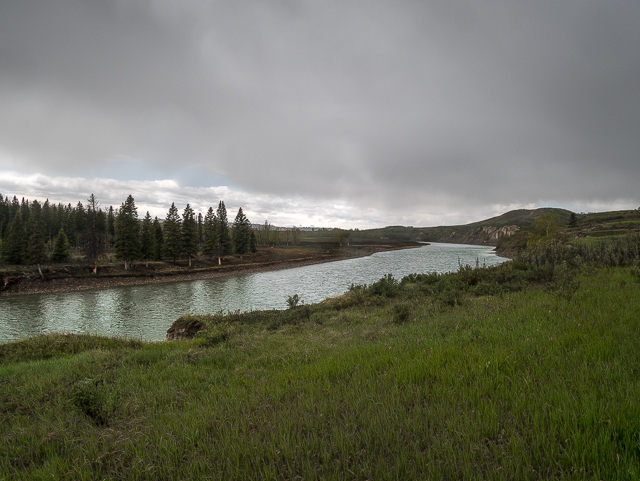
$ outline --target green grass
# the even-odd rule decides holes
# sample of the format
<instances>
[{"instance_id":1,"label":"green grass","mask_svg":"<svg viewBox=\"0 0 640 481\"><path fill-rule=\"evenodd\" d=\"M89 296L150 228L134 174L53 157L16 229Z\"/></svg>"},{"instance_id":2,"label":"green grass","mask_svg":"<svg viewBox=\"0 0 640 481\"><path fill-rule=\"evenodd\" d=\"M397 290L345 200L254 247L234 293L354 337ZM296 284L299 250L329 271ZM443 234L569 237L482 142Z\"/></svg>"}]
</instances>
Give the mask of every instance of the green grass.
<instances>
[{"instance_id":1,"label":"green grass","mask_svg":"<svg viewBox=\"0 0 640 481\"><path fill-rule=\"evenodd\" d=\"M467 269L455 276L413 276L400 283L388 279L367 290L356 286L343 297L325 303L282 311L229 316L202 316L211 328L192 341L148 344L74 336L46 337L0 346L0 447L0 479L573 479L637 479L640 475L640 286L632 268L599 269L583 266L575 279L576 290L571 297L562 295L562 278L555 272L531 273L512 266L476 274Z\"/></svg>"}]
</instances>

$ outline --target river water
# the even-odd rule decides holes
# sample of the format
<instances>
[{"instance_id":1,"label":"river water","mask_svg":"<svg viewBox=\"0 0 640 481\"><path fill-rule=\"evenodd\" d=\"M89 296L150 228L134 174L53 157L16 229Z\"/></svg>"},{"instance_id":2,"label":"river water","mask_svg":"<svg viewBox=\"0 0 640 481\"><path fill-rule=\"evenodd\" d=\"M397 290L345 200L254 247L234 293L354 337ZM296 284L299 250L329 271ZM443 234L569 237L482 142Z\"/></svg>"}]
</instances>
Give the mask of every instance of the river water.
<instances>
[{"instance_id":1,"label":"river water","mask_svg":"<svg viewBox=\"0 0 640 481\"><path fill-rule=\"evenodd\" d=\"M495 265L507 260L496 255L490 247L452 244L432 244L417 248L377 253L372 256L275 271L247 274L211 279L73 292L0 297L0 342L6 342L42 333L59 332L87 333L134 338L150 341L163 341L167 330L174 320L184 313L204 313L277 309L285 309L287 297L296 294L306 303L313 303L344 293L351 284L371 284L390 272L397 280L411 273L442 272L457 271L459 263L473 265Z\"/></svg>"}]
</instances>

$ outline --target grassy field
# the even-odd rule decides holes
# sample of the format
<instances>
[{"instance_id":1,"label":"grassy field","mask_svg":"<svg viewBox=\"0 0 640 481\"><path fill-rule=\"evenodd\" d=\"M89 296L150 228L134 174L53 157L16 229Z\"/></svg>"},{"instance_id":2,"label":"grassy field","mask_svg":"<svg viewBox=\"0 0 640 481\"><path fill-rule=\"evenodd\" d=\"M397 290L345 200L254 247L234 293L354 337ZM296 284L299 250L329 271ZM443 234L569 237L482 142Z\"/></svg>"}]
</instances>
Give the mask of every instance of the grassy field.
<instances>
[{"instance_id":1,"label":"grassy field","mask_svg":"<svg viewBox=\"0 0 640 481\"><path fill-rule=\"evenodd\" d=\"M495 269L462 269L459 274L411 276L400 282L388 277L369 287L355 286L342 297L317 305L241 315L199 317L210 326L192 341L148 343L81 336L50 335L0 346L0 479L278 479L638 479L640 475L640 284L634 268L529 269L511 263Z\"/></svg>"}]
</instances>

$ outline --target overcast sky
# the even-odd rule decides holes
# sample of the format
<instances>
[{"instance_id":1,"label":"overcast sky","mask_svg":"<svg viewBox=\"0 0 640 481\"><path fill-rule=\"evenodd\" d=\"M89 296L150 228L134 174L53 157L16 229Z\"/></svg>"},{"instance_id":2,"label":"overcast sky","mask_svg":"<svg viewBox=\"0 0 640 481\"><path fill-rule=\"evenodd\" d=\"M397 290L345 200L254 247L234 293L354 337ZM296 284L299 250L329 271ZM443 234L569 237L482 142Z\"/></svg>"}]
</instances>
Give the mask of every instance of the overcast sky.
<instances>
[{"instance_id":1,"label":"overcast sky","mask_svg":"<svg viewBox=\"0 0 640 481\"><path fill-rule=\"evenodd\" d=\"M345 1L299 0L184 1L159 0L1 0L0 5L0 194L75 203L94 192L104 206L118 206L130 192L141 210L163 217L172 201L181 209L189 202L201 211L223 199L231 212L242 206L252 222L353 227L370 227L398 224L420 226L466 223L522 207L555 206L580 211L638 208L640 201L640 1L491 0Z\"/></svg>"}]
</instances>

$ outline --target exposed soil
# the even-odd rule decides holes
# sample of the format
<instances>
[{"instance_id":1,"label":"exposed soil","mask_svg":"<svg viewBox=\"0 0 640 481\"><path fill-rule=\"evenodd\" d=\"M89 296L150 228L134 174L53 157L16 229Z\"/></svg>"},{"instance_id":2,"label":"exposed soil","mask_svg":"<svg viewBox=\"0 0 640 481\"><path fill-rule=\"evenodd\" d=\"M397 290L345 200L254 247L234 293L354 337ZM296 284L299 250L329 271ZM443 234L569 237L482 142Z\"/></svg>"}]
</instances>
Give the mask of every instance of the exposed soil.
<instances>
[{"instance_id":1,"label":"exposed soil","mask_svg":"<svg viewBox=\"0 0 640 481\"><path fill-rule=\"evenodd\" d=\"M351 258L367 256L377 252L417 247L421 245L411 242L389 244L365 244L337 247L335 243L329 244L318 243L293 247L261 247L255 254L246 254L242 260L237 256L226 256L219 266L216 258L212 260L199 258L192 260L192 267L188 267L187 261L138 263L131 269L125 271L122 263L98 264L94 274L94 265L76 264L42 266L42 276L35 266L17 266L0 273L2 280L0 284L0 296L63 292L106 288L120 286L139 285L213 278L238 274L258 272L290 268Z\"/></svg>"}]
</instances>

